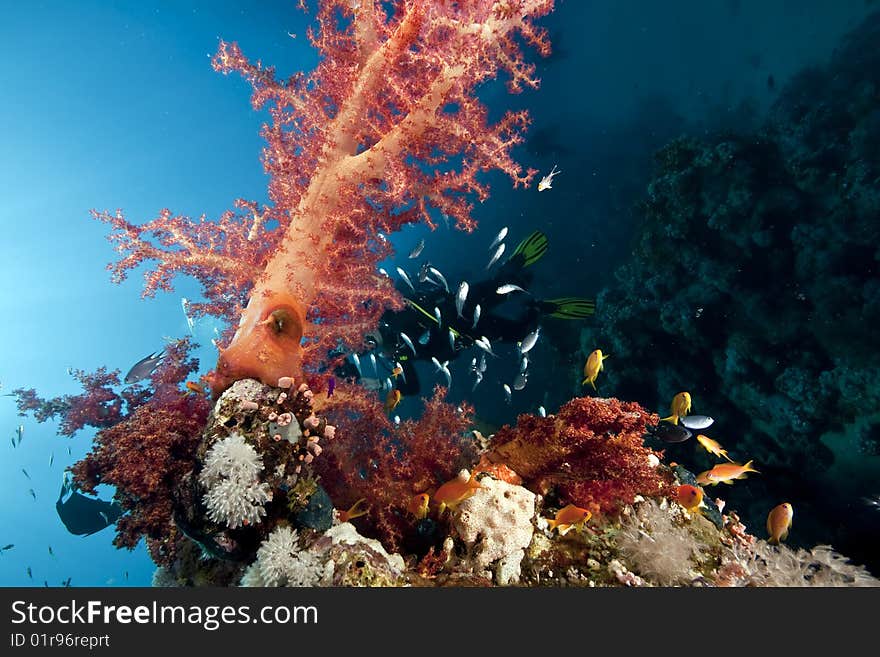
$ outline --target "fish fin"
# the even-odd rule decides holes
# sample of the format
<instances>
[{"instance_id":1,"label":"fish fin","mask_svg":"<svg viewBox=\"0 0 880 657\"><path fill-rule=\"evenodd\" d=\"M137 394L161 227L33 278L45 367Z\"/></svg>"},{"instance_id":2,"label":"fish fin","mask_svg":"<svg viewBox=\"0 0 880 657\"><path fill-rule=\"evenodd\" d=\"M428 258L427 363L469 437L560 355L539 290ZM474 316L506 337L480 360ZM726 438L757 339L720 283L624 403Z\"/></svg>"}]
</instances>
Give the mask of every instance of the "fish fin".
<instances>
[{"instance_id":1,"label":"fish fin","mask_svg":"<svg viewBox=\"0 0 880 657\"><path fill-rule=\"evenodd\" d=\"M772 537L767 540L768 544L773 545L777 545L779 544L779 540L774 537Z\"/></svg>"},{"instance_id":2,"label":"fish fin","mask_svg":"<svg viewBox=\"0 0 880 657\"><path fill-rule=\"evenodd\" d=\"M548 247L548 238L543 232L536 230L520 242L505 264L515 264L521 267L526 267L533 264L546 254Z\"/></svg>"},{"instance_id":3,"label":"fish fin","mask_svg":"<svg viewBox=\"0 0 880 657\"><path fill-rule=\"evenodd\" d=\"M592 387L594 391L598 391L596 387L593 379L589 379L589 382Z\"/></svg>"},{"instance_id":4,"label":"fish fin","mask_svg":"<svg viewBox=\"0 0 880 657\"><path fill-rule=\"evenodd\" d=\"M674 423L672 424L678 425L679 423L679 416L674 414L672 415L662 419L659 421L664 421Z\"/></svg>"},{"instance_id":5,"label":"fish fin","mask_svg":"<svg viewBox=\"0 0 880 657\"><path fill-rule=\"evenodd\" d=\"M595 311L595 301L590 299L573 297L558 298L543 300L538 303L538 307L541 312L554 318L565 319L582 319L593 315Z\"/></svg>"},{"instance_id":6,"label":"fish fin","mask_svg":"<svg viewBox=\"0 0 880 657\"><path fill-rule=\"evenodd\" d=\"M552 532L553 530L556 526L556 520L554 519L548 519L550 518L546 519L546 520L548 524L548 529Z\"/></svg>"},{"instance_id":7,"label":"fish fin","mask_svg":"<svg viewBox=\"0 0 880 657\"><path fill-rule=\"evenodd\" d=\"M722 483L729 485L733 485L733 483L731 480L725 479L726 480L722 480Z\"/></svg>"}]
</instances>

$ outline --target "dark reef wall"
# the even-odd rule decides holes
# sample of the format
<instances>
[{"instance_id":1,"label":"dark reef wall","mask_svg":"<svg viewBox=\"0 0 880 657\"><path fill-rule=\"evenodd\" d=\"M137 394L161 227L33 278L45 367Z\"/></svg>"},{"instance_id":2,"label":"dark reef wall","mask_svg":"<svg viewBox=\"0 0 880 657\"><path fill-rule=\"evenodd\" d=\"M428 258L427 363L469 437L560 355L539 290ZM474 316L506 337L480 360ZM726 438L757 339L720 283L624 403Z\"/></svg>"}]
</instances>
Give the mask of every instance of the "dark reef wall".
<instances>
[{"instance_id":1,"label":"dark reef wall","mask_svg":"<svg viewBox=\"0 0 880 657\"><path fill-rule=\"evenodd\" d=\"M753 134L676 139L657 154L658 168L641 206L643 220L629 261L616 272L615 281L600 294L596 319L581 335L584 356L597 346L612 355L598 393L634 400L664 412L676 391L690 390L695 412L713 415L718 422L708 433L722 443L736 459L754 459L761 474L711 494L719 494L741 510L750 528L759 535L768 509L787 498L797 509L791 541L805 545L826 542L880 569L880 514L863 503L860 496L880 494L880 278L880 34L880 13L874 14L844 40L826 68L803 71L782 91L762 128ZM696 471L710 463L692 441L667 452Z\"/></svg>"}]
</instances>

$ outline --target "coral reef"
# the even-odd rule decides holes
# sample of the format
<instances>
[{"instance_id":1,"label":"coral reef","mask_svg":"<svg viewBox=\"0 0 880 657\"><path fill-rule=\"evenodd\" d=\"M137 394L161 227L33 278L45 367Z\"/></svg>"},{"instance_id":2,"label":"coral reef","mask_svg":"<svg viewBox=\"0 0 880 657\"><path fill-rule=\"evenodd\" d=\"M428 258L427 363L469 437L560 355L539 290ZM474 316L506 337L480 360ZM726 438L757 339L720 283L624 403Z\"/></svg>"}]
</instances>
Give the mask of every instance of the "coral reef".
<instances>
[{"instance_id":1,"label":"coral reef","mask_svg":"<svg viewBox=\"0 0 880 657\"><path fill-rule=\"evenodd\" d=\"M259 481L259 473L264 468L261 456L238 434L233 434L220 441L216 442L208 452L198 482L207 489L204 498L210 520L235 528L257 523L265 513L264 504L271 499L268 483Z\"/></svg>"},{"instance_id":2,"label":"coral reef","mask_svg":"<svg viewBox=\"0 0 880 657\"><path fill-rule=\"evenodd\" d=\"M453 515L452 522L456 537L462 540L468 551L467 559L472 561L471 569L476 572L488 570L494 575L494 581L500 585L516 584L520 575L520 564L531 541L534 530L533 520L535 515L536 496L527 489L485 476L480 482L481 488L460 504ZM470 476L466 471L460 476Z\"/></svg>"},{"instance_id":3,"label":"coral reef","mask_svg":"<svg viewBox=\"0 0 880 657\"><path fill-rule=\"evenodd\" d=\"M366 398L353 384L339 383L333 397L319 402L320 412L339 427L338 436L315 465L315 471L338 508L346 508L361 498L368 501L370 512L357 522L372 535L377 535L390 550L399 550L405 535L413 533L414 519L405 509L414 495L427 491L454 477L459 470L472 464L476 454L469 430L473 410L467 403L457 407L444 402L445 389L436 386L433 396L425 401L424 409L418 420L406 420L395 426L388 418L378 398Z\"/></svg>"},{"instance_id":4,"label":"coral reef","mask_svg":"<svg viewBox=\"0 0 880 657\"><path fill-rule=\"evenodd\" d=\"M656 423L658 418L635 403L609 399L583 397L573 399L561 407L557 414L544 417L520 415L515 426L504 426L494 435L491 448L484 456L489 463L503 463L524 480L526 487L542 495L554 494L564 506L567 502L589 510L594 514L616 514L624 504L632 503L636 495L654 496L671 495L672 476L656 467L660 454L644 446L643 441L647 425Z\"/></svg>"},{"instance_id":5,"label":"coral reef","mask_svg":"<svg viewBox=\"0 0 880 657\"><path fill-rule=\"evenodd\" d=\"M753 484L769 499L795 496L802 507L809 505L811 524L798 526L804 544L826 540L852 496L875 480L880 466L869 445L848 437L870 435L880 423L880 358L873 329L880 319L880 279L876 265L880 252L880 114L880 56L874 46L880 29L880 13L876 13L844 40L827 65L797 75L782 91L763 128L751 134L676 139L657 154L658 167L641 208L643 220L631 259L616 272L616 281L599 294L595 322L581 333L583 358L598 346L620 357L599 384L600 393L634 399L650 408L665 408L675 392L689 389L694 395L694 412L711 414L735 458L753 458L766 476ZM864 546L873 540L838 529L830 538L870 557ZM707 457L683 447L674 453L699 472ZM750 510L736 489L731 499L756 524L767 509ZM829 484L841 489L836 495L815 494ZM823 476L835 462L844 468Z\"/></svg>"}]
</instances>

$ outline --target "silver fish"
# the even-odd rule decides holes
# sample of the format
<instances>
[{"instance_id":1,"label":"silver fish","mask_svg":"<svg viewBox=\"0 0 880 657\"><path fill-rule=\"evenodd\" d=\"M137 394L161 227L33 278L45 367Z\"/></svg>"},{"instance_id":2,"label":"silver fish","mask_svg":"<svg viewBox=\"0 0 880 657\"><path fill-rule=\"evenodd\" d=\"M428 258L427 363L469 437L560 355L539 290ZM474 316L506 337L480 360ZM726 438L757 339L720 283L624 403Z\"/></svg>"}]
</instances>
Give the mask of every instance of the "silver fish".
<instances>
[{"instance_id":1,"label":"silver fish","mask_svg":"<svg viewBox=\"0 0 880 657\"><path fill-rule=\"evenodd\" d=\"M384 381L383 382L383 390L385 390L389 391L393 388L393 384L390 378L386 377Z\"/></svg>"},{"instance_id":2,"label":"silver fish","mask_svg":"<svg viewBox=\"0 0 880 657\"><path fill-rule=\"evenodd\" d=\"M474 344L487 353L495 357L497 357L492 350L491 345L488 340L484 337L475 340Z\"/></svg>"},{"instance_id":3,"label":"silver fish","mask_svg":"<svg viewBox=\"0 0 880 657\"><path fill-rule=\"evenodd\" d=\"M377 361L375 356L372 352L369 354L369 358L373 372L377 374L378 374Z\"/></svg>"},{"instance_id":4,"label":"silver fish","mask_svg":"<svg viewBox=\"0 0 880 657\"><path fill-rule=\"evenodd\" d=\"M485 270L489 270L500 258L504 252L505 248L505 244L501 243L497 248L494 254L487 265Z\"/></svg>"},{"instance_id":5,"label":"silver fish","mask_svg":"<svg viewBox=\"0 0 880 657\"><path fill-rule=\"evenodd\" d=\"M523 288L517 285L513 284L505 284L500 286L496 289L496 293L500 295L508 294L515 291L522 292L527 292Z\"/></svg>"},{"instance_id":6,"label":"silver fish","mask_svg":"<svg viewBox=\"0 0 880 657\"><path fill-rule=\"evenodd\" d=\"M505 383L503 386L504 391L505 395L505 400L507 403L511 403L512 399L512 393L511 389L509 385Z\"/></svg>"},{"instance_id":7,"label":"silver fish","mask_svg":"<svg viewBox=\"0 0 880 657\"><path fill-rule=\"evenodd\" d=\"M442 317L441 312L437 306L435 306L434 309L434 316L437 322L439 329L442 325Z\"/></svg>"},{"instance_id":8,"label":"silver fish","mask_svg":"<svg viewBox=\"0 0 880 657\"><path fill-rule=\"evenodd\" d=\"M396 267L396 271L403 281L414 291L416 291L409 277L405 271L400 267Z\"/></svg>"},{"instance_id":9,"label":"silver fish","mask_svg":"<svg viewBox=\"0 0 880 657\"><path fill-rule=\"evenodd\" d=\"M539 406L538 409L538 413L540 417L545 417L547 416L545 408L543 406Z\"/></svg>"},{"instance_id":10,"label":"silver fish","mask_svg":"<svg viewBox=\"0 0 880 657\"><path fill-rule=\"evenodd\" d=\"M399 334L401 339L406 345L412 351L413 355L416 355L416 350L410 338L404 333L400 332Z\"/></svg>"},{"instance_id":11,"label":"silver fish","mask_svg":"<svg viewBox=\"0 0 880 657\"><path fill-rule=\"evenodd\" d=\"M397 426L399 426L401 421L401 419L399 415L395 415L393 419L394 424Z\"/></svg>"},{"instance_id":12,"label":"silver fish","mask_svg":"<svg viewBox=\"0 0 880 657\"><path fill-rule=\"evenodd\" d=\"M484 374L487 368L487 360L485 352L481 357L479 367L479 371Z\"/></svg>"},{"instance_id":13,"label":"silver fish","mask_svg":"<svg viewBox=\"0 0 880 657\"><path fill-rule=\"evenodd\" d=\"M357 370L359 377L363 377L359 355L353 352L351 355L351 359Z\"/></svg>"},{"instance_id":14,"label":"silver fish","mask_svg":"<svg viewBox=\"0 0 880 657\"><path fill-rule=\"evenodd\" d=\"M527 335L522 341L520 345L520 352L523 354L528 353L535 345L539 337L540 333L540 326L535 331Z\"/></svg>"},{"instance_id":15,"label":"silver fish","mask_svg":"<svg viewBox=\"0 0 880 657\"><path fill-rule=\"evenodd\" d=\"M378 269L379 274L385 277L389 277L388 273L387 272L384 268L379 268L379 271Z\"/></svg>"},{"instance_id":16,"label":"silver fish","mask_svg":"<svg viewBox=\"0 0 880 657\"><path fill-rule=\"evenodd\" d=\"M456 296L455 302L458 316L463 318L463 309L469 289L468 282L464 281L460 283Z\"/></svg>"},{"instance_id":17,"label":"silver fish","mask_svg":"<svg viewBox=\"0 0 880 657\"><path fill-rule=\"evenodd\" d=\"M501 229L492 242L488 248L489 252L493 249L499 244L501 243L508 233L508 227L505 226Z\"/></svg>"},{"instance_id":18,"label":"silver fish","mask_svg":"<svg viewBox=\"0 0 880 657\"><path fill-rule=\"evenodd\" d=\"M387 242L387 238L382 232L378 232L377 235L378 238L383 242Z\"/></svg>"},{"instance_id":19,"label":"silver fish","mask_svg":"<svg viewBox=\"0 0 880 657\"><path fill-rule=\"evenodd\" d=\"M443 373L446 379L447 383L447 389L451 389L452 380L451 373L448 368L448 362L450 361L445 361L441 364L436 357L431 356L431 359L436 368L437 371Z\"/></svg>"},{"instance_id":20,"label":"silver fish","mask_svg":"<svg viewBox=\"0 0 880 657\"><path fill-rule=\"evenodd\" d=\"M471 367L471 371L474 372L478 371L477 368L477 360L475 356L473 359L472 357Z\"/></svg>"},{"instance_id":21,"label":"silver fish","mask_svg":"<svg viewBox=\"0 0 880 657\"><path fill-rule=\"evenodd\" d=\"M418 340L419 344L424 345L425 345L429 342L430 338L430 330L426 330L419 338Z\"/></svg>"},{"instance_id":22,"label":"silver fish","mask_svg":"<svg viewBox=\"0 0 880 657\"><path fill-rule=\"evenodd\" d=\"M679 421L685 428L693 430L701 430L707 428L713 424L715 420L711 417L702 415L689 415L680 417Z\"/></svg>"},{"instance_id":23,"label":"silver fish","mask_svg":"<svg viewBox=\"0 0 880 657\"><path fill-rule=\"evenodd\" d=\"M426 262L420 267L418 275L418 280L423 283L428 280L428 273L430 264Z\"/></svg>"},{"instance_id":24,"label":"silver fish","mask_svg":"<svg viewBox=\"0 0 880 657\"><path fill-rule=\"evenodd\" d=\"M481 312L481 308L480 304L476 304L474 311L473 317L472 328L475 328L479 320Z\"/></svg>"},{"instance_id":25,"label":"silver fish","mask_svg":"<svg viewBox=\"0 0 880 657\"><path fill-rule=\"evenodd\" d=\"M449 293L449 287L447 282L445 278L440 271L432 266L429 268L429 272L438 278L441 282L446 292Z\"/></svg>"},{"instance_id":26,"label":"silver fish","mask_svg":"<svg viewBox=\"0 0 880 657\"><path fill-rule=\"evenodd\" d=\"M188 306L189 300L184 296L181 300L181 304L184 316L186 320L191 335L194 334L194 322L193 318L189 314Z\"/></svg>"},{"instance_id":27,"label":"silver fish","mask_svg":"<svg viewBox=\"0 0 880 657\"><path fill-rule=\"evenodd\" d=\"M529 362L528 356L524 354L521 361L520 366L520 373L522 373L526 372L527 368L528 368Z\"/></svg>"},{"instance_id":28,"label":"silver fish","mask_svg":"<svg viewBox=\"0 0 880 657\"><path fill-rule=\"evenodd\" d=\"M415 247L411 251L408 256L409 259L413 259L418 258L425 246L425 240L421 239Z\"/></svg>"},{"instance_id":29,"label":"silver fish","mask_svg":"<svg viewBox=\"0 0 880 657\"><path fill-rule=\"evenodd\" d=\"M474 391L479 384L483 379L483 375L478 370L475 377L475 381L472 387L472 392Z\"/></svg>"},{"instance_id":30,"label":"silver fish","mask_svg":"<svg viewBox=\"0 0 880 657\"><path fill-rule=\"evenodd\" d=\"M133 365L129 372L125 375L124 382L127 384L131 384L149 377L158 365L164 356L164 349L158 352L155 352L145 357Z\"/></svg>"},{"instance_id":31,"label":"silver fish","mask_svg":"<svg viewBox=\"0 0 880 657\"><path fill-rule=\"evenodd\" d=\"M455 335L451 327L448 331L450 346L453 352L455 351Z\"/></svg>"},{"instance_id":32,"label":"silver fish","mask_svg":"<svg viewBox=\"0 0 880 657\"><path fill-rule=\"evenodd\" d=\"M527 383L527 374L521 371L514 380L513 388L516 390L521 390L525 388Z\"/></svg>"}]
</instances>

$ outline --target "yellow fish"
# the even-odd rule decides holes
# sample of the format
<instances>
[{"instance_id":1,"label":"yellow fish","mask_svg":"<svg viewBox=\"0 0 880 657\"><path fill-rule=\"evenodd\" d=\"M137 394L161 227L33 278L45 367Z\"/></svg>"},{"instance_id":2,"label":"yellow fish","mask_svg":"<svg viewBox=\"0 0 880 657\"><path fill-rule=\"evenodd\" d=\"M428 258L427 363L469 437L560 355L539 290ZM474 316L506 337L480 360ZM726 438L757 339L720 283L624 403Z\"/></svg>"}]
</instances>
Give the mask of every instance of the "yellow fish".
<instances>
[{"instance_id":1,"label":"yellow fish","mask_svg":"<svg viewBox=\"0 0 880 657\"><path fill-rule=\"evenodd\" d=\"M590 353L584 366L583 372L585 377L581 385L585 385L588 381L595 391L596 390L595 381L598 377L598 373L604 369L603 361L611 356L603 355L602 349L597 349Z\"/></svg>"},{"instance_id":2,"label":"yellow fish","mask_svg":"<svg viewBox=\"0 0 880 657\"><path fill-rule=\"evenodd\" d=\"M688 415L691 409L691 397L689 392L684 391L676 394L673 399L671 405L671 409L672 415L661 420L666 421L670 421L677 425L679 421L679 418Z\"/></svg>"},{"instance_id":3,"label":"yellow fish","mask_svg":"<svg viewBox=\"0 0 880 657\"><path fill-rule=\"evenodd\" d=\"M768 515L767 522L767 530L770 536L768 543L775 545L781 541L786 539L792 524L793 514L793 508L791 504L786 502L779 505L773 508Z\"/></svg>"},{"instance_id":4,"label":"yellow fish","mask_svg":"<svg viewBox=\"0 0 880 657\"><path fill-rule=\"evenodd\" d=\"M340 522L348 522L353 519L367 514L368 510L360 506L366 502L366 498L361 498L354 503L348 510L339 512L338 515Z\"/></svg>"},{"instance_id":5,"label":"yellow fish","mask_svg":"<svg viewBox=\"0 0 880 657\"><path fill-rule=\"evenodd\" d=\"M418 520L422 520L427 516L428 512L430 497L429 493L420 493L411 498L406 507L406 510L414 516Z\"/></svg>"},{"instance_id":6,"label":"yellow fish","mask_svg":"<svg viewBox=\"0 0 880 657\"><path fill-rule=\"evenodd\" d=\"M738 464L734 462L719 464L713 467L711 470L700 473L697 477L697 483L704 485L714 485L721 483L732 484L733 480L745 478L747 473L752 472L757 473L759 472L752 467L753 461L749 460L745 465Z\"/></svg>"},{"instance_id":7,"label":"yellow fish","mask_svg":"<svg viewBox=\"0 0 880 657\"><path fill-rule=\"evenodd\" d=\"M708 452L716 456L722 456L732 463L733 462L728 455L726 450L716 441L704 435L700 434L696 436L696 438L700 445L704 447Z\"/></svg>"}]
</instances>

